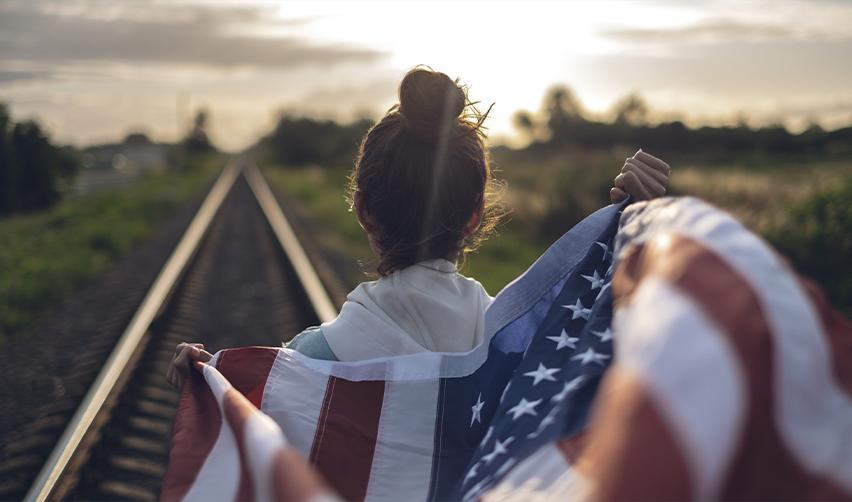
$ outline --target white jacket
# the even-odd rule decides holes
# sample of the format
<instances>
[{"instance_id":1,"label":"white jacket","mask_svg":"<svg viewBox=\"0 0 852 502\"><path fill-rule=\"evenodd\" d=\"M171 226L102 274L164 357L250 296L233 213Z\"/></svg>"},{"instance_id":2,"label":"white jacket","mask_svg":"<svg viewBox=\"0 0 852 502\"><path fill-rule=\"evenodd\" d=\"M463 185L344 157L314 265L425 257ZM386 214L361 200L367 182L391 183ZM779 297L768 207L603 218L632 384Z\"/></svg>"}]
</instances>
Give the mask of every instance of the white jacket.
<instances>
[{"instance_id":1,"label":"white jacket","mask_svg":"<svg viewBox=\"0 0 852 502\"><path fill-rule=\"evenodd\" d=\"M329 347L340 361L351 361L424 352L462 352L472 350L484 340L484 311L492 299L479 282L458 273L456 265L442 258L420 262L375 281L362 283L349 294L337 318L320 326Z\"/></svg>"}]
</instances>

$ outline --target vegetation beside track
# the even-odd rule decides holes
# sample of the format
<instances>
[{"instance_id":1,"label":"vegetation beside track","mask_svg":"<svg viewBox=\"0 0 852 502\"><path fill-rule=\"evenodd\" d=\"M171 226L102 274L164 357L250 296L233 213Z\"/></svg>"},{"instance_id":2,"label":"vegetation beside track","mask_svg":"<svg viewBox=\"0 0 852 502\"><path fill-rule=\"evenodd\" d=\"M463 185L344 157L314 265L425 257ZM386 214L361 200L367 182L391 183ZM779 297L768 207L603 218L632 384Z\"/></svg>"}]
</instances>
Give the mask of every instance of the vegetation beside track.
<instances>
[{"instance_id":1,"label":"vegetation beside track","mask_svg":"<svg viewBox=\"0 0 852 502\"><path fill-rule=\"evenodd\" d=\"M103 272L147 237L180 206L201 192L222 167L223 161L219 156L200 156L189 157L179 169L145 175L130 185L86 195L68 196L45 211L10 217L0 220L0 308L0 347L11 337L23 334L35 318L51 307L56 305L78 288Z\"/></svg>"},{"instance_id":2,"label":"vegetation beside track","mask_svg":"<svg viewBox=\"0 0 852 502\"><path fill-rule=\"evenodd\" d=\"M634 94L618 102L609 116L589 113L568 87L556 86L545 95L539 112L519 111L515 118L517 127L529 143L520 148L496 146L490 150L497 177L509 181L505 201L511 214L499 232L469 257L462 271L480 280L493 295L525 269L551 243L582 218L608 203L608 190L626 158L640 147L666 160L673 167L670 195L695 195L729 211L786 255L800 272L816 280L825 289L835 306L852 315L852 125L828 131L815 124L800 132L791 132L778 123L752 127L745 116L737 125L692 127L679 121L652 123L646 102ZM254 151L261 165L267 166L269 180L301 202L314 218L321 244L369 265L373 257L364 235L344 201L345 183L360 139L371 123L363 120L341 125L332 121L283 115L276 128L255 145ZM352 274L350 287L364 279L364 274Z\"/></svg>"},{"instance_id":3,"label":"vegetation beside track","mask_svg":"<svg viewBox=\"0 0 852 502\"><path fill-rule=\"evenodd\" d=\"M799 271L817 280L826 290L835 305L848 313L852 310L852 272L849 261L852 248L852 161L787 161L770 159L759 165L730 164L716 165L671 162L674 168L670 193L678 195L695 195L730 211L753 230L762 235L790 259ZM499 176L509 181L505 201L510 211L509 217L493 237L467 259L461 271L479 280L492 295L522 272L561 234L586 215L608 203L608 189L627 152L555 152L545 155L532 155L528 152L498 148L492 152ZM373 257L365 236L344 199L347 165L334 167L270 167L265 170L270 182L291 195L305 207L318 227L316 233L321 245L333 249L365 264L364 270L369 272ZM364 273L346 277L350 287L365 279Z\"/></svg>"}]
</instances>

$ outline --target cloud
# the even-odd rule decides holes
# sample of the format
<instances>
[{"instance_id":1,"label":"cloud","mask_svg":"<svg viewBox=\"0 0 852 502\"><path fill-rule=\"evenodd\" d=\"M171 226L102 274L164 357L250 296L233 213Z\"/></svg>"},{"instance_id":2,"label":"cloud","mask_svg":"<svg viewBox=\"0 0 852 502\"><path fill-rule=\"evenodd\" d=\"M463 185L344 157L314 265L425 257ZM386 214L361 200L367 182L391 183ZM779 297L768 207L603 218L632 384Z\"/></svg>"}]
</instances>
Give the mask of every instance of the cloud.
<instances>
[{"instance_id":1,"label":"cloud","mask_svg":"<svg viewBox=\"0 0 852 502\"><path fill-rule=\"evenodd\" d=\"M30 71L26 70L12 70L0 69L0 84L8 82L12 82L26 80L31 80L48 78L52 76L53 72L46 70L43 71L39 70Z\"/></svg>"},{"instance_id":2,"label":"cloud","mask_svg":"<svg viewBox=\"0 0 852 502\"><path fill-rule=\"evenodd\" d=\"M161 4L141 10L139 4L90 1L61 3L39 2L8 2L0 5L0 65L24 62L45 67L79 62L144 64L148 63L201 65L220 68L249 67L288 69L313 65L319 67L351 62L371 62L382 58L384 54L375 50L339 45L317 45L297 36L287 34L310 20L280 21L262 7L213 6L209 4ZM273 26L285 36L262 36L263 31ZM27 76L20 72L6 75L7 79Z\"/></svg>"},{"instance_id":3,"label":"cloud","mask_svg":"<svg viewBox=\"0 0 852 502\"><path fill-rule=\"evenodd\" d=\"M777 24L748 22L722 18L709 20L689 26L666 28L612 28L603 30L599 33L604 37L624 42L637 43L662 43L666 44L689 43L725 42L760 41L791 39L795 38L816 39L828 38L830 34L824 31L798 28L791 24L781 25Z\"/></svg>"}]
</instances>

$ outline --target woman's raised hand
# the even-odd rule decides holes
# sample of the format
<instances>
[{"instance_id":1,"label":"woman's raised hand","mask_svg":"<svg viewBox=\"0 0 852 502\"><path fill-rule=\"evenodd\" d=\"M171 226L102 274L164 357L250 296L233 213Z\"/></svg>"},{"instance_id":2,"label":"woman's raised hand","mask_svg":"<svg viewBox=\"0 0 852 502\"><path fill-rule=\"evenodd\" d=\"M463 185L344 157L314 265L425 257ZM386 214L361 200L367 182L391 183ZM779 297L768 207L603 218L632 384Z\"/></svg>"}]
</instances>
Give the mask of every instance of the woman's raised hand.
<instances>
[{"instance_id":1,"label":"woman's raised hand","mask_svg":"<svg viewBox=\"0 0 852 502\"><path fill-rule=\"evenodd\" d=\"M629 195L638 200L647 200L665 195L669 180L670 168L667 163L645 152L640 149L633 157L626 159L620 173L614 180L614 186L610 191L610 198L613 203L619 202Z\"/></svg>"},{"instance_id":2,"label":"woman's raised hand","mask_svg":"<svg viewBox=\"0 0 852 502\"><path fill-rule=\"evenodd\" d=\"M192 369L192 364L197 361L206 362L212 358L212 354L204 350L204 345L199 343L181 343L176 346L175 354L166 374L167 381L176 388L180 389Z\"/></svg>"}]
</instances>

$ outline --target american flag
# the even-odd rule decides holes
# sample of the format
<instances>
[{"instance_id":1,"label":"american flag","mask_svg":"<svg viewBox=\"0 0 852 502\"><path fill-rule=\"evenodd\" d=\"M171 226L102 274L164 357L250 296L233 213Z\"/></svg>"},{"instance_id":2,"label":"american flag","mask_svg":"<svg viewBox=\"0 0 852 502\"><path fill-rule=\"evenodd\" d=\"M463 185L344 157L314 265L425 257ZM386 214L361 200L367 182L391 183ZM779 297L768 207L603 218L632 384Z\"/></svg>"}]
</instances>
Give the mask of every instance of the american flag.
<instances>
[{"instance_id":1,"label":"american flag","mask_svg":"<svg viewBox=\"0 0 852 502\"><path fill-rule=\"evenodd\" d=\"M687 198L604 208L583 221L561 238L525 273L497 296L485 315L489 342L465 354L428 353L351 363L312 360L290 350L259 347L221 351L184 390L174 432L171 462L162 493L163 500L252 499L335 500L542 500L591 497L604 499L781 498L849 498L852 493L852 383L849 322L833 313L761 241L726 214L698 200ZM229 412L228 403L243 395L240 413ZM232 420L233 415L264 418Z\"/></svg>"},{"instance_id":2,"label":"american flag","mask_svg":"<svg viewBox=\"0 0 852 502\"><path fill-rule=\"evenodd\" d=\"M497 350L502 349L515 356L509 363L493 356L469 378L447 381L446 406L451 406L444 427L467 431L471 439L465 443L479 443L472 457L464 451L452 457L456 465L436 465L435 470L449 472L458 471L459 462L468 459L461 485L442 492L439 484L434 493L436 499L452 498L475 499L496 485L516 466L546 446L572 445L578 441L585 429L591 404L605 369L612 363L613 349L611 325L612 299L610 280L613 272L611 247L617 224L617 213L591 245L586 254L555 287L559 294L546 300L547 311L537 328L525 332L510 330L500 331L492 342ZM476 400L472 407L464 404L475 394ZM457 441L453 436L444 436L445 441Z\"/></svg>"}]
</instances>

